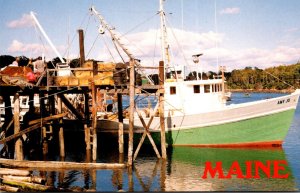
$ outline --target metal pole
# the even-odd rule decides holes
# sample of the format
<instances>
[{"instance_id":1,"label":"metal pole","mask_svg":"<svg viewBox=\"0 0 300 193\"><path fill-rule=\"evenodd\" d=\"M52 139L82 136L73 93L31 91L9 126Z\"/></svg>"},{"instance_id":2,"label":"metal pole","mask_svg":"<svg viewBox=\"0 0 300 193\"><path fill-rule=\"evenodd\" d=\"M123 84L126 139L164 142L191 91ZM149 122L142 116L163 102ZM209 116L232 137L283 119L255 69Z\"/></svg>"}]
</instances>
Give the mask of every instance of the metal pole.
<instances>
[{"instance_id":1,"label":"metal pole","mask_svg":"<svg viewBox=\"0 0 300 193\"><path fill-rule=\"evenodd\" d=\"M60 54L57 50L55 46L54 46L52 42L46 33L43 28L40 24L39 22L32 11L30 13L33 19L37 25L41 32L44 36L47 41L53 50L61 61L63 63L65 62Z\"/></svg>"}]
</instances>

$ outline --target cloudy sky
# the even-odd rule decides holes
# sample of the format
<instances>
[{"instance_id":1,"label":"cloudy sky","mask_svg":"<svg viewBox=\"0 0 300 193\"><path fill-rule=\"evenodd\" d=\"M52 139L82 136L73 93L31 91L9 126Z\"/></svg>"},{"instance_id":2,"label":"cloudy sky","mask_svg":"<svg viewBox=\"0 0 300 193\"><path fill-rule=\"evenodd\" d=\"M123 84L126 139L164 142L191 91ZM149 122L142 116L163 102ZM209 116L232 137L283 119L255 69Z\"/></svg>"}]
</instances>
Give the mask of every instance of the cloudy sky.
<instances>
[{"instance_id":1,"label":"cloudy sky","mask_svg":"<svg viewBox=\"0 0 300 193\"><path fill-rule=\"evenodd\" d=\"M263 68L285 64L293 64L300 60L300 0L294 0L166 0L164 5L167 18L168 34L168 40L171 49L170 54L171 64L175 65L182 64L193 67L192 55L202 53L199 65L208 70L216 70L218 65L227 66L227 70L242 68L249 66ZM45 54L46 60L50 60L56 56L32 19L30 12L34 12L37 19L61 55L66 58L75 58L79 56L78 29L83 29L85 34L85 57L106 61L127 61L128 57L119 48L119 54L110 40L109 33L99 34L101 27L98 18L91 14L89 10L93 4L110 25L115 28L126 48L137 58L141 59L143 65L157 65L161 57L159 24L160 20L157 14L159 7L159 0L48 0L0 0L0 55L5 55L35 57Z\"/></svg>"}]
</instances>

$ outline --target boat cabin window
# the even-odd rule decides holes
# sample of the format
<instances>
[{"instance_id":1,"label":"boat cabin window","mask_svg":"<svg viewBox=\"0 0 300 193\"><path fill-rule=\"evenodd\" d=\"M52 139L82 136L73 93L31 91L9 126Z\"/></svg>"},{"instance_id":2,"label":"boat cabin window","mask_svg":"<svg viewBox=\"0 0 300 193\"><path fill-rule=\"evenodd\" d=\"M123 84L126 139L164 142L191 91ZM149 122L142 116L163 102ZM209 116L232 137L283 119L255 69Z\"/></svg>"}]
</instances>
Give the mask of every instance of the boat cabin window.
<instances>
[{"instance_id":1,"label":"boat cabin window","mask_svg":"<svg viewBox=\"0 0 300 193\"><path fill-rule=\"evenodd\" d=\"M193 86L194 92L195 93L200 93L200 85L195 85Z\"/></svg>"},{"instance_id":2,"label":"boat cabin window","mask_svg":"<svg viewBox=\"0 0 300 193\"><path fill-rule=\"evenodd\" d=\"M176 93L176 87L175 86L171 86L170 89L170 95L175 95Z\"/></svg>"},{"instance_id":3,"label":"boat cabin window","mask_svg":"<svg viewBox=\"0 0 300 193\"><path fill-rule=\"evenodd\" d=\"M218 86L218 84L214 84L213 86L214 90L214 92L218 92L219 91Z\"/></svg>"},{"instance_id":4,"label":"boat cabin window","mask_svg":"<svg viewBox=\"0 0 300 193\"><path fill-rule=\"evenodd\" d=\"M27 99L25 98L23 98L21 102L22 102L22 105L26 105Z\"/></svg>"},{"instance_id":5,"label":"boat cabin window","mask_svg":"<svg viewBox=\"0 0 300 193\"><path fill-rule=\"evenodd\" d=\"M206 93L210 93L210 85L204 85L204 92Z\"/></svg>"}]
</instances>

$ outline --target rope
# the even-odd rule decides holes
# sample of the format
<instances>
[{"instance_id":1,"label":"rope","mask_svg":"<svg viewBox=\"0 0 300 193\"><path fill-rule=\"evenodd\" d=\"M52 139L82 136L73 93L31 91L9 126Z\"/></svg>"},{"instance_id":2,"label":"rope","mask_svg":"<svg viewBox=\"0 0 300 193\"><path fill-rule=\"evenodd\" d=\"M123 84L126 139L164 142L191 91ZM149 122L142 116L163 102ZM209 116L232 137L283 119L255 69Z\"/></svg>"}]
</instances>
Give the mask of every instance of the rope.
<instances>
[{"instance_id":1,"label":"rope","mask_svg":"<svg viewBox=\"0 0 300 193\"><path fill-rule=\"evenodd\" d=\"M94 47L97 40L99 36L99 34L98 34L93 43L86 56L87 57L88 57L93 47Z\"/></svg>"},{"instance_id":2,"label":"rope","mask_svg":"<svg viewBox=\"0 0 300 193\"><path fill-rule=\"evenodd\" d=\"M181 52L185 62L187 66L189 65L186 57L180 44L176 36L174 31L173 30L171 23L169 23L168 19L167 21L166 19L167 23L172 27L170 28L176 42L180 51Z\"/></svg>"},{"instance_id":3,"label":"rope","mask_svg":"<svg viewBox=\"0 0 300 193\"><path fill-rule=\"evenodd\" d=\"M105 46L109 53L113 61L115 62L115 60L113 56L111 51L110 50L107 43L103 37L101 36Z\"/></svg>"},{"instance_id":4,"label":"rope","mask_svg":"<svg viewBox=\"0 0 300 193\"><path fill-rule=\"evenodd\" d=\"M72 38L71 42L66 49L63 55L64 56L65 56L73 43L76 36L76 34L75 32ZM88 13L87 13L81 22L79 28L81 28L83 24L87 17ZM85 30L86 30L89 24L89 21L88 23Z\"/></svg>"},{"instance_id":5,"label":"rope","mask_svg":"<svg viewBox=\"0 0 300 193\"><path fill-rule=\"evenodd\" d=\"M125 63L125 61L121 55L117 47L117 46L114 41L112 41L114 45L117 52L124 63Z\"/></svg>"},{"instance_id":6,"label":"rope","mask_svg":"<svg viewBox=\"0 0 300 193\"><path fill-rule=\"evenodd\" d=\"M265 73L277 79L287 85L293 88L296 88L294 86L282 80L278 77L277 77L274 75L270 73L265 70L264 71Z\"/></svg>"},{"instance_id":7,"label":"rope","mask_svg":"<svg viewBox=\"0 0 300 193\"><path fill-rule=\"evenodd\" d=\"M135 28L137 28L149 21L157 15L160 13L157 13L153 15L148 18L142 22L138 24L126 32L122 35L119 37L121 38L131 32L135 30Z\"/></svg>"}]
</instances>

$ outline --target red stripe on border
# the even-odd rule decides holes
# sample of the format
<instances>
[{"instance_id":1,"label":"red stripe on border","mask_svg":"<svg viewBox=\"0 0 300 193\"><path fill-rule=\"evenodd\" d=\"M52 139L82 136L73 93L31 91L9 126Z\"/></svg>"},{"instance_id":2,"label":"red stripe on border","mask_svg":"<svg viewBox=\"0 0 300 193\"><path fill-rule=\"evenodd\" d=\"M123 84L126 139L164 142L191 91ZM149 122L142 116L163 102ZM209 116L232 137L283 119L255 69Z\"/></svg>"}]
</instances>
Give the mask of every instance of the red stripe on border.
<instances>
[{"instance_id":1,"label":"red stripe on border","mask_svg":"<svg viewBox=\"0 0 300 193\"><path fill-rule=\"evenodd\" d=\"M282 145L283 141L269 141L267 142L254 142L242 143L224 144L173 144L173 146L181 146L198 147L205 147L222 148L236 148L247 147L251 148L260 147L264 148L267 147L282 147Z\"/></svg>"}]
</instances>

